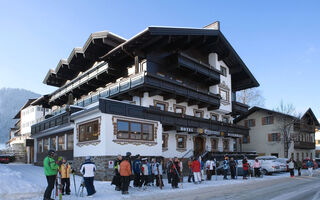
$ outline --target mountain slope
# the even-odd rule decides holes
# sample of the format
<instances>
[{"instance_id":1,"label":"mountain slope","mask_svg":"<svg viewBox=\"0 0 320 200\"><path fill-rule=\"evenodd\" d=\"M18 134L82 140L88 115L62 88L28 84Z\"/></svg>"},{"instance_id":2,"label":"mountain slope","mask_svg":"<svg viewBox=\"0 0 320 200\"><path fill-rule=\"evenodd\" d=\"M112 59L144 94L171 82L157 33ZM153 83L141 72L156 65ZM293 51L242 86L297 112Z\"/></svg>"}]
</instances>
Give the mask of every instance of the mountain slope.
<instances>
[{"instance_id":1,"label":"mountain slope","mask_svg":"<svg viewBox=\"0 0 320 200\"><path fill-rule=\"evenodd\" d=\"M40 95L30 91L24 89L10 88L4 88L0 89L0 143L4 143L8 140L9 136L9 129L13 126L16 121L17 120L13 120L13 118L17 113L19 110L26 102L29 98L36 98L40 96Z\"/></svg>"}]
</instances>

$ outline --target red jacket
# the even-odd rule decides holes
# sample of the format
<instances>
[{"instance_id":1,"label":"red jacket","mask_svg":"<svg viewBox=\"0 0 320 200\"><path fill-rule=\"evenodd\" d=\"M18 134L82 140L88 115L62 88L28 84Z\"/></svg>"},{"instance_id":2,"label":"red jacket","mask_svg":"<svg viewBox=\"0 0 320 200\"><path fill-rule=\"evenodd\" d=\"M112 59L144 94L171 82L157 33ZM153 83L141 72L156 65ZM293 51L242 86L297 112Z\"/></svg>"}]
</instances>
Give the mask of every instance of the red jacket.
<instances>
[{"instance_id":1,"label":"red jacket","mask_svg":"<svg viewBox=\"0 0 320 200\"><path fill-rule=\"evenodd\" d=\"M243 170L248 170L249 168L249 164L247 163L243 163Z\"/></svg>"},{"instance_id":2,"label":"red jacket","mask_svg":"<svg viewBox=\"0 0 320 200\"><path fill-rule=\"evenodd\" d=\"M194 160L191 164L192 172L200 172L201 166L200 162L198 160Z\"/></svg>"}]
</instances>

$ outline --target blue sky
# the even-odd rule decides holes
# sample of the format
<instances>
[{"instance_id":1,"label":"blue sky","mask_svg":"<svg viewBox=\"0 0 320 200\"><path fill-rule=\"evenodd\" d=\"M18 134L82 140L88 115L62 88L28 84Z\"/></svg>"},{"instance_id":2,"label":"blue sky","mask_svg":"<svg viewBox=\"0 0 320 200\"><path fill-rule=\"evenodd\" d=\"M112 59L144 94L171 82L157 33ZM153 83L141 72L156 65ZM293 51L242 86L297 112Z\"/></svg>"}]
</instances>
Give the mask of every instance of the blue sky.
<instances>
[{"instance_id":1,"label":"blue sky","mask_svg":"<svg viewBox=\"0 0 320 200\"><path fill-rule=\"evenodd\" d=\"M278 106L281 100L294 105L299 113L311 107L319 118L320 110L318 106L318 101L320 94L318 87L320 67L319 61L320 55L320 1L240 1L236 0L232 1L181 1L177 0L145 1L141 0L133 1L70 1L7 1L0 0L0 87L24 88L42 94L52 92L55 88L43 84L42 82L48 70L55 67L61 58L67 58L73 47L82 46L92 32L108 30L125 38L129 38L151 25L168 26L202 27L218 19L221 23L221 30L260 83L260 88L266 101L265 106L272 109Z\"/></svg>"}]
</instances>

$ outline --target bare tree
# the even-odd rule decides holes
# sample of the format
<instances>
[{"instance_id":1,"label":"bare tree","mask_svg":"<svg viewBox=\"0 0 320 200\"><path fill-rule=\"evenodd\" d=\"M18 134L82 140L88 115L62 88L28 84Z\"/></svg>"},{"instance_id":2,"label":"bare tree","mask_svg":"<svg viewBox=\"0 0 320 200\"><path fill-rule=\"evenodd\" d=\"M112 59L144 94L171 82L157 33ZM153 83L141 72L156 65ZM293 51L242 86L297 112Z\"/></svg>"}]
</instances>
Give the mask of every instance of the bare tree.
<instances>
[{"instance_id":1,"label":"bare tree","mask_svg":"<svg viewBox=\"0 0 320 200\"><path fill-rule=\"evenodd\" d=\"M265 101L265 99L262 95L262 91L257 88L251 88L249 89L243 90L238 92L237 95L237 101L241 102L241 103L249 105L250 107L255 106L262 106L263 108Z\"/></svg>"},{"instance_id":2,"label":"bare tree","mask_svg":"<svg viewBox=\"0 0 320 200\"><path fill-rule=\"evenodd\" d=\"M296 135L294 133L294 127L297 125L301 126L300 125L300 114L297 115L294 107L293 104L287 104L282 101L281 101L279 106L273 110L283 114L276 115L279 122L278 130L280 131L281 139L284 145L284 156L287 158L289 155L289 150L290 146L294 140Z\"/></svg>"}]
</instances>

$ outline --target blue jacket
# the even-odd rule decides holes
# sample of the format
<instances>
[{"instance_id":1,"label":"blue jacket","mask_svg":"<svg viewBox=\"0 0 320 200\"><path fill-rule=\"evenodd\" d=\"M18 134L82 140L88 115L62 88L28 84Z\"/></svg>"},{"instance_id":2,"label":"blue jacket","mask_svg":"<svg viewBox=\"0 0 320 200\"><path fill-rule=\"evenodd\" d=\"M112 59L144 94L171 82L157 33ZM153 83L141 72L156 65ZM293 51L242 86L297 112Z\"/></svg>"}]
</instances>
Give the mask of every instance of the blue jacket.
<instances>
[{"instance_id":1,"label":"blue jacket","mask_svg":"<svg viewBox=\"0 0 320 200\"><path fill-rule=\"evenodd\" d=\"M314 167L314 166L313 162L309 160L306 165L307 165L308 168Z\"/></svg>"},{"instance_id":2,"label":"blue jacket","mask_svg":"<svg viewBox=\"0 0 320 200\"><path fill-rule=\"evenodd\" d=\"M223 168L224 170L228 170L229 168L229 161L228 160L224 160L223 163Z\"/></svg>"},{"instance_id":3,"label":"blue jacket","mask_svg":"<svg viewBox=\"0 0 320 200\"><path fill-rule=\"evenodd\" d=\"M133 172L136 174L140 174L141 172L141 161L137 159L133 162Z\"/></svg>"}]
</instances>

